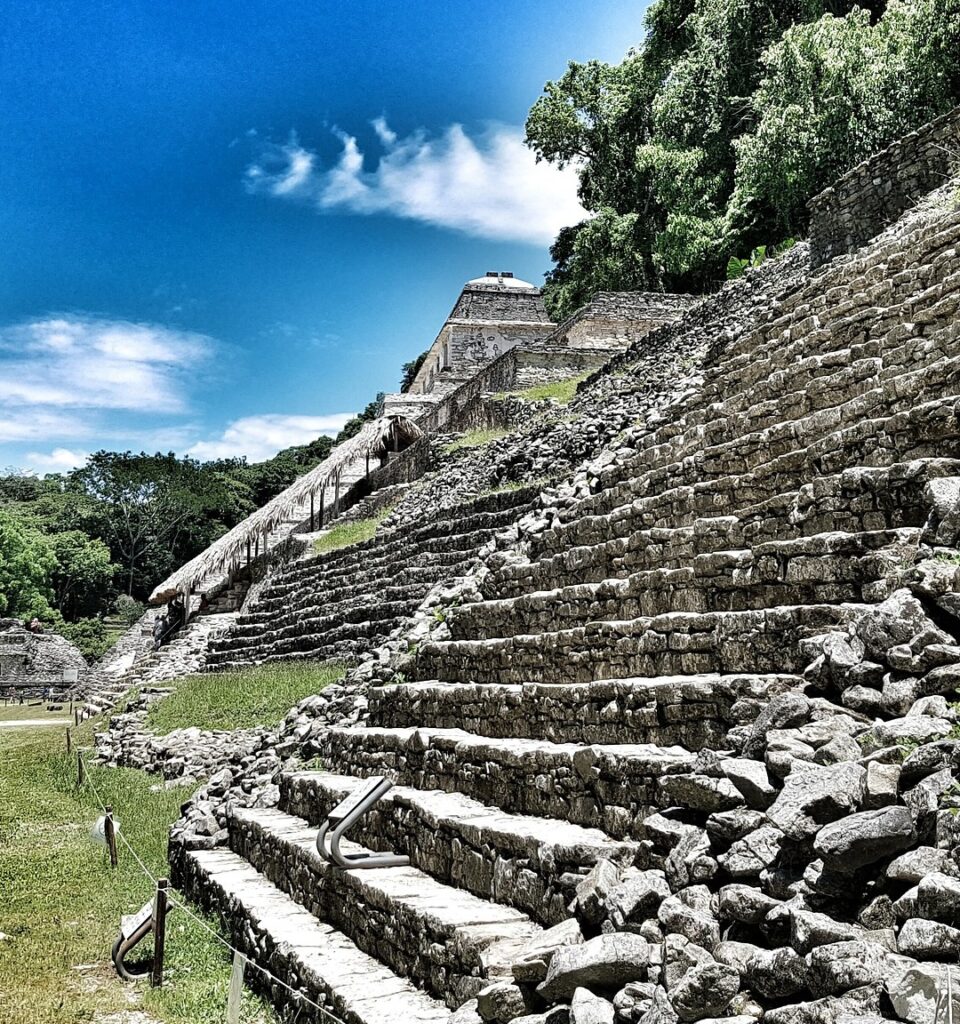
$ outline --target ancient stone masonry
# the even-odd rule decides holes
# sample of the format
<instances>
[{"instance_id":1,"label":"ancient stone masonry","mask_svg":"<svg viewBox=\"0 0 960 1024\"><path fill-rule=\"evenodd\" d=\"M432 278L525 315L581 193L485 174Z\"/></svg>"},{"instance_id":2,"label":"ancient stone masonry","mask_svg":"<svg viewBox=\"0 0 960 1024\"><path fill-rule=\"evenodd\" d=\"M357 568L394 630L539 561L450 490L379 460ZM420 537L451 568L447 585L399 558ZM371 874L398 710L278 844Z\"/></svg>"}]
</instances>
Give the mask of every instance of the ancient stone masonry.
<instances>
[{"instance_id":1,"label":"ancient stone masonry","mask_svg":"<svg viewBox=\"0 0 960 1024\"><path fill-rule=\"evenodd\" d=\"M351 1024L444 1020L454 1024L676 1024L685 1020L729 1024L939 1024L960 949L960 595L960 213L948 184L853 254L809 272L806 244L733 283L633 344L585 382L564 414L535 418L507 438L442 466L405 491L377 542L301 563L262 595L264 617L234 649L253 659L300 656L302 637L325 656L349 621L352 579L367 558L370 574L357 584L369 606L371 579L389 618L388 582L431 572L417 608L339 684L300 703L279 728L214 775L172 831L173 879L222 920L244 952ZM369 775L386 775L396 786L352 831L350 848L405 853L410 866L366 871L333 869L314 850L317 828L332 807ZM549 464L556 474L534 502L528 494L481 527L465 497L493 481L530 479ZM272 998L301 1021L309 1012L279 989Z\"/></svg>"},{"instance_id":2,"label":"ancient stone masonry","mask_svg":"<svg viewBox=\"0 0 960 1024\"><path fill-rule=\"evenodd\" d=\"M909 134L854 168L810 202L811 225L810 230L812 265L816 267L837 256L852 252L878 234L929 193L939 188L960 169L960 108L955 108L919 130Z\"/></svg>"},{"instance_id":3,"label":"ancient stone masonry","mask_svg":"<svg viewBox=\"0 0 960 1024\"><path fill-rule=\"evenodd\" d=\"M211 643L205 666L220 669L293 658L354 659L381 643L415 612L435 582L463 574L495 531L510 524L535 495L531 490L518 490L479 499L461 511L460 518L424 523L415 530L384 531L371 541L339 551L307 556L274 573L227 631Z\"/></svg>"},{"instance_id":4,"label":"ancient stone masonry","mask_svg":"<svg viewBox=\"0 0 960 1024\"><path fill-rule=\"evenodd\" d=\"M20 687L47 686L53 683L62 683L65 671L75 684L83 682L87 673L87 665L80 651L69 641L55 633L44 632L38 634L31 632L20 619L0 618L0 684L15 684Z\"/></svg>"}]
</instances>

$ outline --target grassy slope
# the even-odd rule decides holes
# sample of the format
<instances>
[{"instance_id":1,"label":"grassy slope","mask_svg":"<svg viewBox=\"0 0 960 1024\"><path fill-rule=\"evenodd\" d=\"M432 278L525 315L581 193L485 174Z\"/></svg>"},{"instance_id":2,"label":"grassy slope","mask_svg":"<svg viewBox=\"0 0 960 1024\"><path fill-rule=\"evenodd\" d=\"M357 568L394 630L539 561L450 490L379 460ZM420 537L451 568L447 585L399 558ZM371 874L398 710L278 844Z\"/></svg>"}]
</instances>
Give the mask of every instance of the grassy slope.
<instances>
[{"instance_id":1,"label":"grassy slope","mask_svg":"<svg viewBox=\"0 0 960 1024\"><path fill-rule=\"evenodd\" d=\"M591 374L587 372L572 377L535 386L519 391L504 393L498 397L514 396L527 401L554 399L562 405L566 405L575 397L577 386Z\"/></svg>"},{"instance_id":2,"label":"grassy slope","mask_svg":"<svg viewBox=\"0 0 960 1024\"><path fill-rule=\"evenodd\" d=\"M292 707L305 697L319 692L327 685L340 679L345 667L336 663L287 662L271 664L229 673L214 673L182 678L173 682L174 692L152 706L148 713L148 728L161 735L176 729L195 726L205 729L233 729L278 724Z\"/></svg>"},{"instance_id":3,"label":"grassy slope","mask_svg":"<svg viewBox=\"0 0 960 1024\"><path fill-rule=\"evenodd\" d=\"M315 553L322 553L335 550L372 539L375 535L380 524L389 514L393 506L387 506L373 516L363 519L337 524L331 528L314 542L313 549Z\"/></svg>"},{"instance_id":4,"label":"grassy slope","mask_svg":"<svg viewBox=\"0 0 960 1024\"><path fill-rule=\"evenodd\" d=\"M0 941L0 1024L28 1021L54 1024L90 1020L96 1010L115 1011L129 1006L131 989L117 980L108 957L122 915L136 910L151 897L152 886L121 844L119 869L111 870L102 850L88 836L100 812L91 788L76 790L76 755L67 755L61 729L27 729L0 731L0 930L6 937ZM166 1024L192 1024L223 1019L230 971L226 950L183 912L175 911L168 925L167 962L169 981L161 990L143 989L143 1009ZM167 831L188 791L181 788L152 790L157 780L138 771L97 768L91 770L91 779L105 802L113 805L123 832L154 875L165 875ZM273 1020L272 1013L247 993L243 1017L246 1022ZM90 741L89 725L80 730L83 742Z\"/></svg>"}]
</instances>

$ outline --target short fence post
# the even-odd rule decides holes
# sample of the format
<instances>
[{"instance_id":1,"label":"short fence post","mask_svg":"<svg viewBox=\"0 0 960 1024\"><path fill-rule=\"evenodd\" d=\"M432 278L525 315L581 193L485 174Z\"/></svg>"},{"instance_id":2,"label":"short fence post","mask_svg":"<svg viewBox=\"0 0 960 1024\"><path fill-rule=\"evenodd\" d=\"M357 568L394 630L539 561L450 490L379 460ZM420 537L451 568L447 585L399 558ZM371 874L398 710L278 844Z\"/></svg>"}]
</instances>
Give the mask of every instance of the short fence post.
<instances>
[{"instance_id":1,"label":"short fence post","mask_svg":"<svg viewBox=\"0 0 960 1024\"><path fill-rule=\"evenodd\" d=\"M78 749L77 754L78 776L78 788L82 788L84 781L84 765L82 756L82 752Z\"/></svg>"},{"instance_id":2,"label":"short fence post","mask_svg":"<svg viewBox=\"0 0 960 1024\"><path fill-rule=\"evenodd\" d=\"M156 987L162 986L165 946L165 928L167 908L167 897L168 879L160 878L157 884L153 915L154 945L154 953L151 977L151 986Z\"/></svg>"},{"instance_id":3,"label":"short fence post","mask_svg":"<svg viewBox=\"0 0 960 1024\"><path fill-rule=\"evenodd\" d=\"M226 1024L239 1024L245 959L242 953L235 950L234 954L228 996L226 1019Z\"/></svg>"},{"instance_id":4,"label":"short fence post","mask_svg":"<svg viewBox=\"0 0 960 1024\"><path fill-rule=\"evenodd\" d=\"M74 709L74 718L75 726L79 726L79 709Z\"/></svg>"},{"instance_id":5,"label":"short fence post","mask_svg":"<svg viewBox=\"0 0 960 1024\"><path fill-rule=\"evenodd\" d=\"M72 749L71 744L71 731L68 726L66 729L66 750L69 755Z\"/></svg>"},{"instance_id":6,"label":"short fence post","mask_svg":"<svg viewBox=\"0 0 960 1024\"><path fill-rule=\"evenodd\" d=\"M116 868L118 863L117 854L116 838L113 818L112 807L108 805L105 809L104 830L104 835L109 851L111 868Z\"/></svg>"}]
</instances>

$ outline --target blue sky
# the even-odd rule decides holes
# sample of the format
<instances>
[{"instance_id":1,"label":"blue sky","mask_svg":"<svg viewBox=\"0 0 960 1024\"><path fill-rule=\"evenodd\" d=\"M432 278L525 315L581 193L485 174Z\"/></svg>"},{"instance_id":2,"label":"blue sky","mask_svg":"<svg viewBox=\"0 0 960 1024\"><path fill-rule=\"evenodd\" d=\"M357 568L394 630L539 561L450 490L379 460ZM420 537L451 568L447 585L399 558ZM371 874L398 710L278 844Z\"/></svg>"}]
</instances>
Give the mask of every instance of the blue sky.
<instances>
[{"instance_id":1,"label":"blue sky","mask_svg":"<svg viewBox=\"0 0 960 1024\"><path fill-rule=\"evenodd\" d=\"M574 177L536 162L521 143L524 116L547 80L561 75L568 59L618 59L641 38L644 2L600 0L519 0L509 5L456 0L311 2L52 1L41 4L5 4L0 15L0 261L0 463L46 472L67 469L98 448L169 450L205 457L244 455L254 460L336 428L380 390L396 390L400 366L429 345L465 279L502 268L536 283L549 267L548 244L557 227L579 217Z\"/></svg>"}]
</instances>

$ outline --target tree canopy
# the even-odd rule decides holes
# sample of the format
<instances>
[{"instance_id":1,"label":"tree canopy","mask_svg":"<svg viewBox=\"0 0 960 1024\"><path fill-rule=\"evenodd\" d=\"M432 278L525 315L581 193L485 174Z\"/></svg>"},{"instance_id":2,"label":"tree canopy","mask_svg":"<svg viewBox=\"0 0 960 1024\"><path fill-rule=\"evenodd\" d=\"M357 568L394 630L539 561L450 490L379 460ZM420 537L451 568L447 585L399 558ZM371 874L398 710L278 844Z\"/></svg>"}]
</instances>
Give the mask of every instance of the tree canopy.
<instances>
[{"instance_id":1,"label":"tree canopy","mask_svg":"<svg viewBox=\"0 0 960 1024\"><path fill-rule=\"evenodd\" d=\"M550 252L555 266L547 275L544 297L555 320L568 315L600 289L702 291L723 280L727 261L807 231L807 201L858 161L960 101L960 0L874 0L857 4L843 0L657 0L646 13L644 40L616 66L599 62L571 63L561 78L548 83L526 119L527 141L539 159L578 169L581 202L592 216L561 231Z\"/></svg>"}]
</instances>

